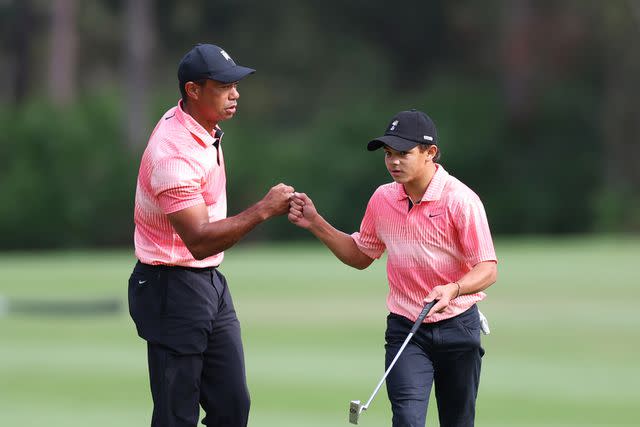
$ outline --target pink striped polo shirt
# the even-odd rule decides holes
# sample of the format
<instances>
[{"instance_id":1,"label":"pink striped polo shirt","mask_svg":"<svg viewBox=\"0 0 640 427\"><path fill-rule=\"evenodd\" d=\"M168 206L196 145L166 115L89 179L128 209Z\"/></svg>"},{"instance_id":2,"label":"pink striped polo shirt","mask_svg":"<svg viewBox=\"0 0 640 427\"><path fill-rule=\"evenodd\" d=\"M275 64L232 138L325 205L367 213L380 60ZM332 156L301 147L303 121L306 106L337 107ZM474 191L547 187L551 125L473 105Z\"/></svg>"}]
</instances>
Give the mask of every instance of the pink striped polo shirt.
<instances>
[{"instance_id":1,"label":"pink striped polo shirt","mask_svg":"<svg viewBox=\"0 0 640 427\"><path fill-rule=\"evenodd\" d=\"M440 165L436 164L437 169L421 201L409 210L409 201L402 185L394 182L379 186L369 201L359 232L351 234L360 251L377 260L387 249L387 274L389 285L387 305L390 312L415 320L423 307L423 300L434 287L458 280L478 263L485 261L497 261L484 208L478 196L459 180L452 176ZM484 292L460 296L452 301L444 312L432 316L425 322L435 322L458 315L486 297Z\"/></svg>"},{"instance_id":2,"label":"pink striped polo shirt","mask_svg":"<svg viewBox=\"0 0 640 427\"><path fill-rule=\"evenodd\" d=\"M200 204L206 205L210 223L225 218L227 213L226 182L224 159L220 142L222 138L215 138L182 109L182 100L177 105L166 112L154 129L142 157L137 183L134 217L135 223L134 241L136 257L143 263L155 265L159 264L195 267L207 267L220 265L224 256L222 252L202 260L195 260L169 221L167 215ZM216 126L216 131L221 134L221 130Z\"/></svg>"}]
</instances>

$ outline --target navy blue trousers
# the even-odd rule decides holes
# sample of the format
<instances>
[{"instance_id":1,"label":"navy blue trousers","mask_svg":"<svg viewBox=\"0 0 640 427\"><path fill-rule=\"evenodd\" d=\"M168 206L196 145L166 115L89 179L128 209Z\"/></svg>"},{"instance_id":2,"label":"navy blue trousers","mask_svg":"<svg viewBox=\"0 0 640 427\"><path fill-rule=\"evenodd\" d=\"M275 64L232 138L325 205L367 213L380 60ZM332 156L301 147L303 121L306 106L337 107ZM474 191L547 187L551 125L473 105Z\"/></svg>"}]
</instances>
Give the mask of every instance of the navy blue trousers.
<instances>
[{"instance_id":1,"label":"navy blue trousers","mask_svg":"<svg viewBox=\"0 0 640 427\"><path fill-rule=\"evenodd\" d=\"M215 268L202 269L148 265L137 262L129 280L129 310L140 337L147 341L147 347L150 384L154 404L151 427L195 427L198 423L200 405L206 413L202 423L208 426L223 427L246 427L248 419L250 400L246 380L243 349L239 324L225 277Z\"/></svg>"},{"instance_id":2,"label":"navy blue trousers","mask_svg":"<svg viewBox=\"0 0 640 427\"><path fill-rule=\"evenodd\" d=\"M432 324L422 324L399 358L386 380L387 391L391 404L393 416L392 427L424 427L432 384L435 384L435 394L441 427L470 427L474 425L475 405L479 383L482 357L485 353L480 344L480 321L476 305L456 317ZM389 366L411 329L413 322L405 317L390 313L387 319L385 370Z\"/></svg>"}]
</instances>

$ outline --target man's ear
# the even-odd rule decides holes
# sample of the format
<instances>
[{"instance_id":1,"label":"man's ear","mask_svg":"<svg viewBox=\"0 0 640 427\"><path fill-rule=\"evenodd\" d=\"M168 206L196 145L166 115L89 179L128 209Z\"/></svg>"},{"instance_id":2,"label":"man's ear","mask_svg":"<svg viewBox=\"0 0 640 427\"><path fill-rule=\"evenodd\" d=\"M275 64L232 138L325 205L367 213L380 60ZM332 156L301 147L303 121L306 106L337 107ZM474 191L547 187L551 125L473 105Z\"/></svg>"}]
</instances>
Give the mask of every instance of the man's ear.
<instances>
[{"instance_id":1,"label":"man's ear","mask_svg":"<svg viewBox=\"0 0 640 427\"><path fill-rule=\"evenodd\" d=\"M192 98L196 100L199 98L200 89L199 85L193 82L190 81L185 84L185 90L188 96L188 97Z\"/></svg>"}]
</instances>

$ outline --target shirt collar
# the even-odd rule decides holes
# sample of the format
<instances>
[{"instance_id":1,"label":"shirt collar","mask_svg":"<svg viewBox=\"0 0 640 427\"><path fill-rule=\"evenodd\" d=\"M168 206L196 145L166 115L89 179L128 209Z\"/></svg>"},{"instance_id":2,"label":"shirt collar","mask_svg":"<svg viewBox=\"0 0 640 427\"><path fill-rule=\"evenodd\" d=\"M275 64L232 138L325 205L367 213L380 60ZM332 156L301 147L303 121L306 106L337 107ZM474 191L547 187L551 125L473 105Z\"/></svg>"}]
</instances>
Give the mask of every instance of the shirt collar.
<instances>
[{"instance_id":1,"label":"shirt collar","mask_svg":"<svg viewBox=\"0 0 640 427\"><path fill-rule=\"evenodd\" d=\"M217 124L215 128L214 137L206 130L190 115L183 110L183 101L180 100L175 110L175 117L192 135L198 142L205 146L210 146L217 142L221 142L223 133L221 129Z\"/></svg>"},{"instance_id":2,"label":"shirt collar","mask_svg":"<svg viewBox=\"0 0 640 427\"><path fill-rule=\"evenodd\" d=\"M449 174L441 165L436 163L436 171L429 184L421 200L422 201L435 201L440 199ZM395 184L398 194L398 200L404 200L408 197L402 184L396 183Z\"/></svg>"}]
</instances>

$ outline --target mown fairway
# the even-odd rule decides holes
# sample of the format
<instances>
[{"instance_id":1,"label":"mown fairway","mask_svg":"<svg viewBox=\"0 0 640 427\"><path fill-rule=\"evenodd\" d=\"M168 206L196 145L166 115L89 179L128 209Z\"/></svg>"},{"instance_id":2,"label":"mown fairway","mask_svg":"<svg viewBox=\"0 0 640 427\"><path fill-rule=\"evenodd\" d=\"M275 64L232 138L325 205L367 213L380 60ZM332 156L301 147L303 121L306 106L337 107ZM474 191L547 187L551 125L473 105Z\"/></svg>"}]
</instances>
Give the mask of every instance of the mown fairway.
<instances>
[{"instance_id":1,"label":"mown fairway","mask_svg":"<svg viewBox=\"0 0 640 427\"><path fill-rule=\"evenodd\" d=\"M640 426L637 404L640 400L640 314L637 306L640 299L640 239L605 238L601 239L537 240L498 240L499 280L480 307L491 323L492 334L482 339L486 352L478 404L476 426ZM342 265L318 244L291 246L240 246L228 252L222 270L230 283L243 328L248 376L253 402L250 426L264 427L314 427L347 426L347 410L350 399L366 400L383 372L383 341L386 285L384 262L378 261L366 271L356 271ZM125 308L120 314L90 317L10 315L0 318L0 426L133 427L148 425L152 405L148 391L145 344L138 339ZM134 260L131 252L85 252L0 254L0 294L11 300L31 298L60 299L119 296L126 308L126 282ZM371 427L390 426L390 413L384 388L359 424ZM437 426L435 404L431 405L428 425Z\"/></svg>"}]
</instances>

